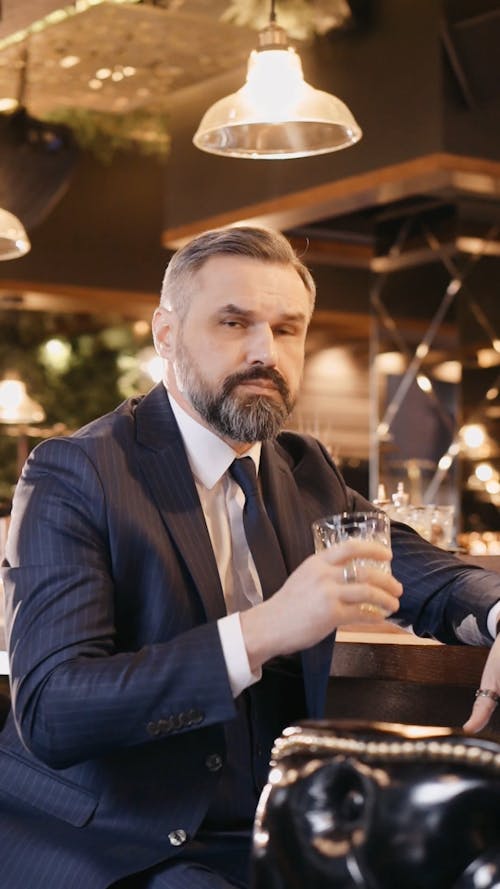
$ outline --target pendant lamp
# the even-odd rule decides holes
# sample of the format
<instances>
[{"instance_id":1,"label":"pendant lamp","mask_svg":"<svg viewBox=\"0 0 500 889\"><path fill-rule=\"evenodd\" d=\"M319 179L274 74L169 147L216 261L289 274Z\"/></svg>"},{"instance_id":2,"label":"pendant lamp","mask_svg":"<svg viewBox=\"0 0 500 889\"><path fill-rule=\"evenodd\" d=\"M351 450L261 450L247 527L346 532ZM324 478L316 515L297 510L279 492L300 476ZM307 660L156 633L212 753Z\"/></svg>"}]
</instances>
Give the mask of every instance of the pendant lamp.
<instances>
[{"instance_id":1,"label":"pendant lamp","mask_svg":"<svg viewBox=\"0 0 500 889\"><path fill-rule=\"evenodd\" d=\"M0 423L5 424L22 424L41 423L45 418L45 412L42 406L27 394L25 382L14 376L9 376L0 381Z\"/></svg>"},{"instance_id":2,"label":"pendant lamp","mask_svg":"<svg viewBox=\"0 0 500 889\"><path fill-rule=\"evenodd\" d=\"M30 250L31 246L30 242L24 227L18 218L12 213L4 209L0 209L0 260L4 260L18 258L24 255Z\"/></svg>"},{"instance_id":3,"label":"pendant lamp","mask_svg":"<svg viewBox=\"0 0 500 889\"><path fill-rule=\"evenodd\" d=\"M246 82L238 91L218 101L206 111L193 138L194 145L205 152L225 156L255 159L280 159L304 157L331 152L354 145L361 138L362 131L347 106L339 99L331 94L315 89L304 81L300 56L289 46L286 31L276 23L275 4L272 0L269 24L259 32L259 46L250 54Z\"/></svg>"}]
</instances>

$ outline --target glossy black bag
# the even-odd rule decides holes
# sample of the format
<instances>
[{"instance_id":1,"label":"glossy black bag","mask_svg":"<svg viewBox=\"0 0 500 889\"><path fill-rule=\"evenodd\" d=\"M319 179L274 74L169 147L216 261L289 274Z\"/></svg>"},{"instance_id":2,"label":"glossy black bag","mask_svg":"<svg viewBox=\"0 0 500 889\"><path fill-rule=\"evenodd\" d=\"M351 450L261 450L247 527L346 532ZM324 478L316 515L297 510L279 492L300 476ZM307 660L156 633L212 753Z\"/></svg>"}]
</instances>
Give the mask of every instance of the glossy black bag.
<instances>
[{"instance_id":1,"label":"glossy black bag","mask_svg":"<svg viewBox=\"0 0 500 889\"><path fill-rule=\"evenodd\" d=\"M500 744L493 740L466 736L456 729L361 722L306 722L286 730L274 747L269 780L261 796L255 823L252 869L252 889L415 889L500 889Z\"/></svg>"}]
</instances>

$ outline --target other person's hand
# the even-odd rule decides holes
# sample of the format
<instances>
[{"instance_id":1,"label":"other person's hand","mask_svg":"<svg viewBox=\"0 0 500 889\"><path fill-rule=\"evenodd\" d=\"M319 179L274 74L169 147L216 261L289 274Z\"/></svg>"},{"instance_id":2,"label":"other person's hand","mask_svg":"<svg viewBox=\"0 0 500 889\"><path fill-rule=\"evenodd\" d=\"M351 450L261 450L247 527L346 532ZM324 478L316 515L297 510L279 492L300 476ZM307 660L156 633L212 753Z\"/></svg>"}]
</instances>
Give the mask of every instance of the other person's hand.
<instances>
[{"instance_id":1,"label":"other person's hand","mask_svg":"<svg viewBox=\"0 0 500 889\"><path fill-rule=\"evenodd\" d=\"M495 697L500 701L500 634L496 639L490 651L483 671L479 688L473 704L471 715L463 727L466 732L475 733L480 732L489 722L497 705Z\"/></svg>"}]
</instances>

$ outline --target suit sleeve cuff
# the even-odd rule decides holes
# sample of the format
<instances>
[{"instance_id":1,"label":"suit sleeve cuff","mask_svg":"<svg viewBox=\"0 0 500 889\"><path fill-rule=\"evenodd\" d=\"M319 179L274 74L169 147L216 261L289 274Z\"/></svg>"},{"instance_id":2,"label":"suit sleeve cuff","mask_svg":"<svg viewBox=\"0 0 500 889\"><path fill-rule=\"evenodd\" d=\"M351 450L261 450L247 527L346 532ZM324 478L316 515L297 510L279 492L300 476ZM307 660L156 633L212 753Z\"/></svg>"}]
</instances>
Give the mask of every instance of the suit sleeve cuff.
<instances>
[{"instance_id":1,"label":"suit sleeve cuff","mask_svg":"<svg viewBox=\"0 0 500 889\"><path fill-rule=\"evenodd\" d=\"M500 618L500 601L492 606L488 614L487 621L487 630L494 640L499 633L500 629L498 625Z\"/></svg>"},{"instance_id":2,"label":"suit sleeve cuff","mask_svg":"<svg viewBox=\"0 0 500 889\"><path fill-rule=\"evenodd\" d=\"M263 673L260 669L255 673L251 671L245 646L238 612L232 614L219 619L217 623L219 635L233 697L236 698L246 688L258 681Z\"/></svg>"}]
</instances>

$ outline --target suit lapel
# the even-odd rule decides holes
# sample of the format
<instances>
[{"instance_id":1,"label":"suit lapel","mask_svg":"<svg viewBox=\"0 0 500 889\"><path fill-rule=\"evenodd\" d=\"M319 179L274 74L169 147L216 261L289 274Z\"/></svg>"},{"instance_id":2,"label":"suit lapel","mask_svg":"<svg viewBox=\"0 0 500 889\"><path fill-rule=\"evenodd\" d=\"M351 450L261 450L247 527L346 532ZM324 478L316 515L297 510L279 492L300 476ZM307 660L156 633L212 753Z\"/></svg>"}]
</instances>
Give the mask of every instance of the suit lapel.
<instances>
[{"instance_id":1,"label":"suit lapel","mask_svg":"<svg viewBox=\"0 0 500 889\"><path fill-rule=\"evenodd\" d=\"M207 620L216 620L226 614L226 610L217 567L196 487L177 425L163 384L159 384L138 403L135 413L138 461L147 484L165 524L195 584L204 606Z\"/></svg>"},{"instance_id":2,"label":"suit lapel","mask_svg":"<svg viewBox=\"0 0 500 889\"><path fill-rule=\"evenodd\" d=\"M260 473L264 499L282 547L286 565L290 574L306 558L314 552L311 523L316 516L311 516L295 480L293 471L277 446L266 442L262 449ZM326 639L314 646L301 652L306 699L310 717L317 718L323 716L332 650L333 638L330 634ZM309 591L304 590L304 596Z\"/></svg>"},{"instance_id":3,"label":"suit lapel","mask_svg":"<svg viewBox=\"0 0 500 889\"><path fill-rule=\"evenodd\" d=\"M290 574L309 555L314 551L312 534L308 520L304 513L304 506L291 469L286 461L273 444L264 443L262 447L260 473L264 501L282 548L286 566Z\"/></svg>"}]
</instances>

